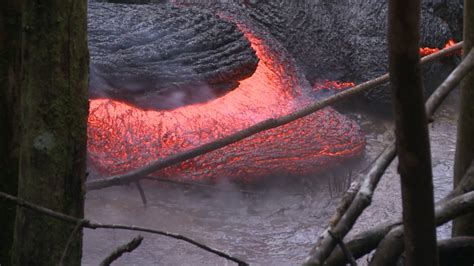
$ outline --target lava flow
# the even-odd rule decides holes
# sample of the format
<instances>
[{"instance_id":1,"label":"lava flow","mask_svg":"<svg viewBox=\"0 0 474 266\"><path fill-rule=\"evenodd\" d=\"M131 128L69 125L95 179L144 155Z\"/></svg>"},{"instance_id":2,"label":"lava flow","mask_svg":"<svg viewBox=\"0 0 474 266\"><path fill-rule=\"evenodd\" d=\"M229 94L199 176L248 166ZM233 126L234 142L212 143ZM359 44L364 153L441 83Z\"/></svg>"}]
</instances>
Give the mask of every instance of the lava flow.
<instances>
[{"instance_id":1,"label":"lava flow","mask_svg":"<svg viewBox=\"0 0 474 266\"><path fill-rule=\"evenodd\" d=\"M205 103L190 105L167 111L142 110L128 104L107 99L95 99L90 101L90 113L88 121L88 152L91 164L102 175L120 174L145 165L153 161L209 142L236 132L266 119L280 117L298 109L309 102L296 77L295 68L276 63L277 56L260 38L249 32L244 32L260 60L254 75L240 82L236 89L221 97ZM283 126L257 134L241 141L157 172L155 176L174 178L189 178L203 180L226 178L249 180L274 174L304 175L314 173L360 154L365 147L365 139L356 123L331 108L325 108L315 113Z\"/></svg>"},{"instance_id":2,"label":"lava flow","mask_svg":"<svg viewBox=\"0 0 474 266\"><path fill-rule=\"evenodd\" d=\"M338 81L322 80L324 81L315 82L312 87L315 92L323 91L327 90L334 91L339 92L337 91L348 89L348 88L356 86L357 85L353 82L344 82Z\"/></svg>"},{"instance_id":3,"label":"lava flow","mask_svg":"<svg viewBox=\"0 0 474 266\"><path fill-rule=\"evenodd\" d=\"M441 50L442 49L437 48L423 47L421 48L419 48L419 53L421 57L423 57L437 52ZM448 48L456 44L456 41L452 39L451 39L445 44L444 48Z\"/></svg>"}]
</instances>

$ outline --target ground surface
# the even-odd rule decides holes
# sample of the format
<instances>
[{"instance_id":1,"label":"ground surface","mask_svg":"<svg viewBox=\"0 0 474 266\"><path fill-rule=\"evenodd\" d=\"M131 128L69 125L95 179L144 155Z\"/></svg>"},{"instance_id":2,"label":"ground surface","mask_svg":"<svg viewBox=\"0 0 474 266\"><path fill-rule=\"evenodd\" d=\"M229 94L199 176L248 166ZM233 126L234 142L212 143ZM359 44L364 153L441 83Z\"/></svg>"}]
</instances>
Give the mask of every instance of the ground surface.
<instances>
[{"instance_id":1,"label":"ground surface","mask_svg":"<svg viewBox=\"0 0 474 266\"><path fill-rule=\"evenodd\" d=\"M246 260L252 265L299 265L308 253L317 236L326 225L329 218L333 213L339 201L334 190L332 199L327 178L332 178L330 174L303 178L273 178L265 184L245 188L223 182L212 189L157 183L144 183L149 202L148 207L144 208L135 187L116 187L88 193L86 203L86 217L92 220L108 223L130 224L149 227L182 234ZM181 241L155 235L143 234L145 240L137 250L120 258L114 265L233 265L233 264ZM451 188L451 178L455 146L457 93L456 90L435 116L436 122L430 125L432 142L434 177L437 199L448 193ZM368 228L381 221L400 214L401 210L400 197L400 189L394 162L388 170L375 194L374 203L363 215L354 230L358 231ZM390 121L360 113L352 115L361 125L366 132L368 145L363 159L355 165L348 166L343 172L348 173L351 168L354 173L365 169L393 138ZM84 230L83 265L96 265L115 248L131 240L138 233L113 230ZM439 228L439 238L449 237L449 225ZM253 193L241 192L242 188Z\"/></svg>"}]
</instances>

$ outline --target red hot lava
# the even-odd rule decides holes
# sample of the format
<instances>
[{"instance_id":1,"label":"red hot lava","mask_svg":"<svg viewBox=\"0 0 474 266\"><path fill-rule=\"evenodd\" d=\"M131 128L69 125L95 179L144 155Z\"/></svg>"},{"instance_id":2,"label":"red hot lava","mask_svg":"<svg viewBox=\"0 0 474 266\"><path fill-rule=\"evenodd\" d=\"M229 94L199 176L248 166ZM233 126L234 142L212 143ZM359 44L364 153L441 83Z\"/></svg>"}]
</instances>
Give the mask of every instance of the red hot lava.
<instances>
[{"instance_id":1,"label":"red hot lava","mask_svg":"<svg viewBox=\"0 0 474 266\"><path fill-rule=\"evenodd\" d=\"M250 41L260 60L255 73L226 95L206 103L186 106L170 111L145 111L124 103L105 99L95 99L90 102L90 113L88 121L88 151L93 167L103 175L110 175L122 173L145 165L154 160L207 143L243 129L263 120L285 115L301 107L308 102L296 78L295 69L275 62L276 55L265 44L261 39L246 31L246 36ZM233 178L250 181L257 178L274 174L285 174L298 175L311 174L360 154L364 150L365 140L358 125L353 121L331 108L325 108L315 113L283 126L260 133L231 145L162 170L154 174L161 177L202 179Z\"/></svg>"},{"instance_id":2,"label":"red hot lava","mask_svg":"<svg viewBox=\"0 0 474 266\"><path fill-rule=\"evenodd\" d=\"M421 57L423 57L439 51L441 50L439 48L423 47L418 49ZM456 44L456 41L452 39L451 39L445 44L444 48L448 48Z\"/></svg>"},{"instance_id":3,"label":"red hot lava","mask_svg":"<svg viewBox=\"0 0 474 266\"><path fill-rule=\"evenodd\" d=\"M313 89L315 92L323 90L327 90L336 91L342 90L356 86L357 85L353 82L344 82L338 81L322 80L324 81L317 82L313 84Z\"/></svg>"}]
</instances>

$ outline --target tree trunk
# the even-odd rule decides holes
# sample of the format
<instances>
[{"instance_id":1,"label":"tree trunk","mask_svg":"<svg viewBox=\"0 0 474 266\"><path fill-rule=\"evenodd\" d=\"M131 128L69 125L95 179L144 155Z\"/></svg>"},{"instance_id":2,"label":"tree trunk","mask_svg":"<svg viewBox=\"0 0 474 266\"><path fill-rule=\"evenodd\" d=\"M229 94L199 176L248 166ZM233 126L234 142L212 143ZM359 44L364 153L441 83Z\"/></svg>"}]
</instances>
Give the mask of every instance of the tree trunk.
<instances>
[{"instance_id":1,"label":"tree trunk","mask_svg":"<svg viewBox=\"0 0 474 266\"><path fill-rule=\"evenodd\" d=\"M474 71L471 71L463 80L461 84L461 100L458 124L458 128L457 143L454 170L454 186L456 186L461 180L474 157L474 75ZM474 2L471 0L465 0L464 5L464 53L466 56L473 46L474 40ZM474 213L470 214L454 220L453 225L453 236L461 236L465 235L470 236L474 236Z\"/></svg>"},{"instance_id":2,"label":"tree trunk","mask_svg":"<svg viewBox=\"0 0 474 266\"><path fill-rule=\"evenodd\" d=\"M85 177L86 155L86 134L88 107L88 57L86 20L87 0L34 0L25 2L23 10L23 31L21 102L21 124L23 129L20 140L20 160L18 190L19 197L45 207L79 218L83 218L83 185ZM59 262L67 241L75 226L20 208L17 211L12 260L14 265L55 265ZM80 265L82 245L82 232L74 237L64 264L69 265Z\"/></svg>"},{"instance_id":3,"label":"tree trunk","mask_svg":"<svg viewBox=\"0 0 474 266\"><path fill-rule=\"evenodd\" d=\"M407 265L438 265L434 211L433 190L429 141L426 115L423 102L423 90L418 52L419 46L420 0L389 0L389 66L396 128L397 150L399 162L398 170L401 178L403 209L403 221L405 234L405 249L407 260Z\"/></svg>"},{"instance_id":4,"label":"tree trunk","mask_svg":"<svg viewBox=\"0 0 474 266\"><path fill-rule=\"evenodd\" d=\"M19 156L18 136L19 130L19 113L17 112L19 103L20 58L21 40L21 2L17 0L5 0L0 5L0 95L0 191L15 195L17 194L17 187ZM0 200L0 208L1 212L0 221L0 265L10 265L10 251L12 246L16 206Z\"/></svg>"}]
</instances>

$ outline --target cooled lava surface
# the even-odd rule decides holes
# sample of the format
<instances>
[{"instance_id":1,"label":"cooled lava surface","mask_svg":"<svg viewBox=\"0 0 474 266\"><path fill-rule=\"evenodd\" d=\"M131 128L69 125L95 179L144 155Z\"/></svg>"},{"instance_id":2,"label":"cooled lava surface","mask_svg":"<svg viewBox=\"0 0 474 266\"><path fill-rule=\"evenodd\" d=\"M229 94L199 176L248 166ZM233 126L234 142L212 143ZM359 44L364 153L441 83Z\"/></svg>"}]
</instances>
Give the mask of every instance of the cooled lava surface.
<instances>
[{"instance_id":1,"label":"cooled lava surface","mask_svg":"<svg viewBox=\"0 0 474 266\"><path fill-rule=\"evenodd\" d=\"M130 104L109 99L93 99L90 103L90 113L88 121L88 150L90 161L90 166L102 176L119 174L145 165L153 161L218 139L270 118L276 118L287 114L317 99L311 92L310 86L302 81L293 60L287 60L288 55L283 48L273 43L269 46L266 39L242 26L240 26L259 59L258 65L252 76L241 81L237 88L223 96L207 102L184 106L171 110L143 110ZM306 117L280 127L260 133L236 143L157 172L154 176L170 178L190 178L194 180L213 180L225 178L249 181L272 175L306 175L318 172L361 154L365 146L365 139L358 125L352 120L332 108L328 107Z\"/></svg>"}]
</instances>

